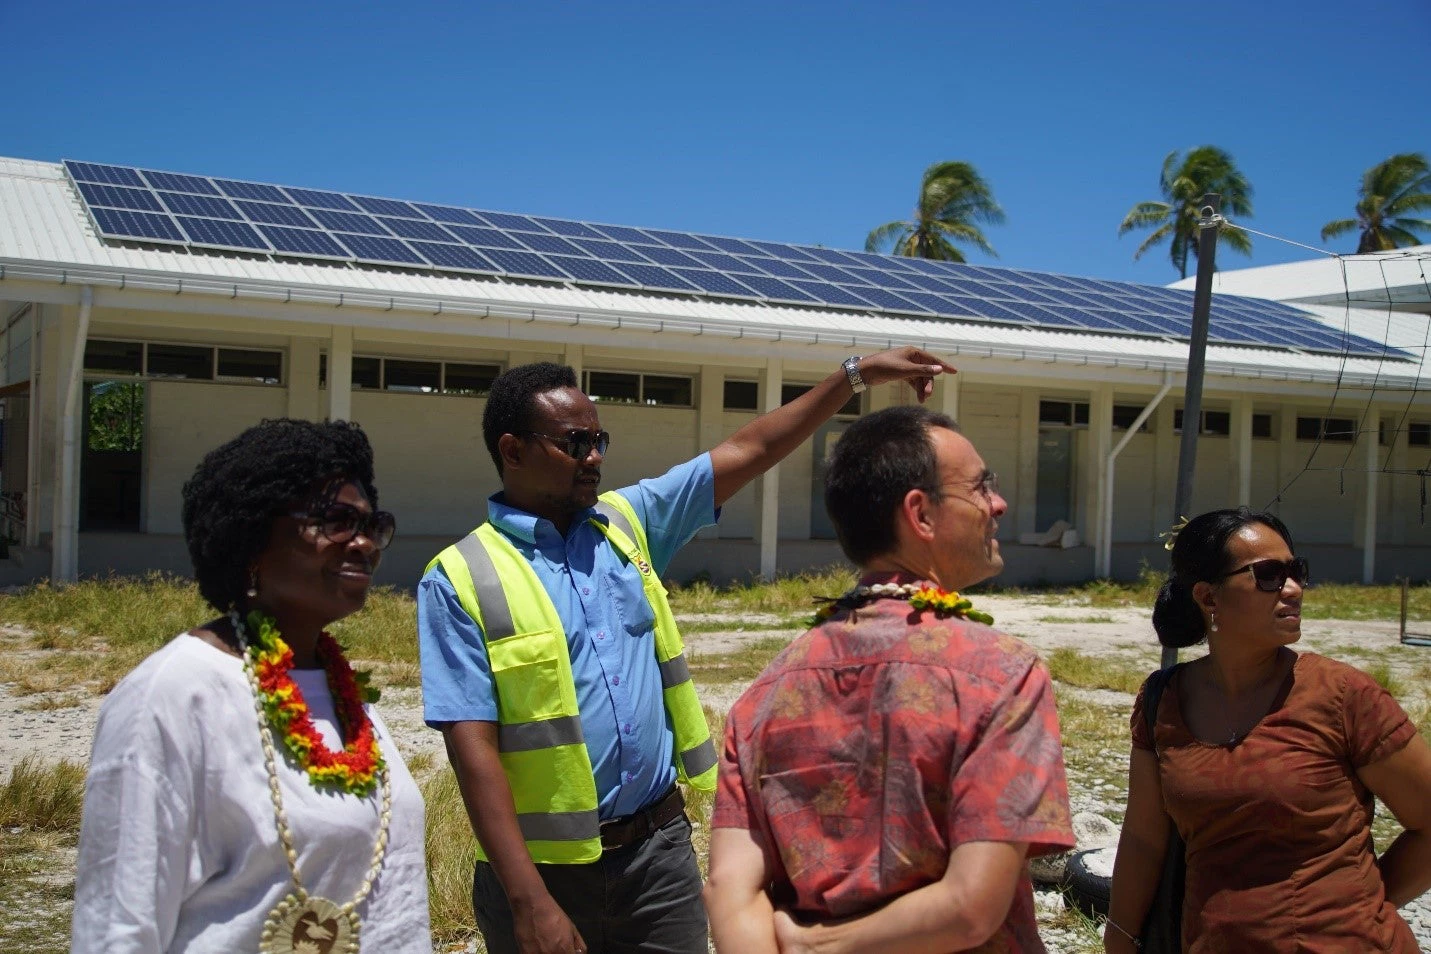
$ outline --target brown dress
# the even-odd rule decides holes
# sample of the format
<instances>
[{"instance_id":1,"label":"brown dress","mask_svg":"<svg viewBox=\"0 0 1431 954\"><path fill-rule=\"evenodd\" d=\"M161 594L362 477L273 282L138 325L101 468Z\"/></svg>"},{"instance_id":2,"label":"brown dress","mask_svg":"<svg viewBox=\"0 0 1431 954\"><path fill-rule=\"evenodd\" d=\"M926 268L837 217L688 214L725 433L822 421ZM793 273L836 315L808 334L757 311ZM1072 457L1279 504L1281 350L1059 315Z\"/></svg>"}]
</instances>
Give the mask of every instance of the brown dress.
<instances>
[{"instance_id":1,"label":"brown dress","mask_svg":"<svg viewBox=\"0 0 1431 954\"><path fill-rule=\"evenodd\" d=\"M1413 933L1387 898L1372 844L1373 797L1354 771L1398 751L1415 736L1415 727L1395 700L1370 677L1349 666L1310 652L1299 655L1271 711L1235 745L1212 745L1194 738L1183 719L1179 690L1184 670L1175 675L1161 699L1155 731L1164 805L1187 844L1187 873L1183 920L1183 948L1192 954L1264 951L1312 954L1370 951L1419 952ZM1140 690L1131 720L1134 747L1151 750Z\"/></svg>"}]
</instances>

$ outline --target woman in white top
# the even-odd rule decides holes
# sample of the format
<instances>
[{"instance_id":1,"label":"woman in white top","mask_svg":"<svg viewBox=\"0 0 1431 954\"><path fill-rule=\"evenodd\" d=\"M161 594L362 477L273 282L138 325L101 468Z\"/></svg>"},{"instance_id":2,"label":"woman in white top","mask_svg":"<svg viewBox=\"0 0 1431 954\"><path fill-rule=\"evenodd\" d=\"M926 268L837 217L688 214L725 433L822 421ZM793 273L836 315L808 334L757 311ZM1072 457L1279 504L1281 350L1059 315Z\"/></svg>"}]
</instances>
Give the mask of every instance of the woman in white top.
<instances>
[{"instance_id":1,"label":"woman in white top","mask_svg":"<svg viewBox=\"0 0 1431 954\"><path fill-rule=\"evenodd\" d=\"M362 608L376 566L396 527L391 514L376 510L371 446L353 423L267 420L207 455L184 488L183 525L201 594L224 615L171 640L119 683L101 708L86 785L71 952L279 952L299 954L429 954L431 947L424 856L424 816L421 795L370 701L365 676L354 673L324 627Z\"/></svg>"}]
</instances>

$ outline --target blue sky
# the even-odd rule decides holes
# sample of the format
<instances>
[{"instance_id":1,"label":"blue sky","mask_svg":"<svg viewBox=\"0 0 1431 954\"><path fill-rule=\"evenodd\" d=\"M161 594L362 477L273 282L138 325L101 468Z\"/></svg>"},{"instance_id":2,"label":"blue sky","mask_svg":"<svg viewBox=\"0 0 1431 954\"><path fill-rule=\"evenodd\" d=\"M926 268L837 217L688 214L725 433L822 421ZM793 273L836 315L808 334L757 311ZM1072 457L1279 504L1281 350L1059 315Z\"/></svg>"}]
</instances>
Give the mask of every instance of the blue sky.
<instances>
[{"instance_id":1,"label":"blue sky","mask_svg":"<svg viewBox=\"0 0 1431 954\"><path fill-rule=\"evenodd\" d=\"M1177 278L1163 247L1134 262L1137 236L1117 237L1117 224L1135 201L1157 198L1158 169L1167 152L1210 142L1229 150L1255 187L1253 227L1315 245L1322 223L1351 215L1361 172L1394 152L1431 152L1431 116L1421 79L1431 41L1431 5L1424 0L1067 3L667 4L427 3L63 4L0 0L9 92L0 126L0 154L47 160L74 158L590 220L859 249L870 227L909 214L923 168L942 159L971 161L988 179L1009 220L987 231L1003 265L1158 283ZM1224 267L1298 260L1312 253L1258 238L1251 260L1224 252Z\"/></svg>"}]
</instances>

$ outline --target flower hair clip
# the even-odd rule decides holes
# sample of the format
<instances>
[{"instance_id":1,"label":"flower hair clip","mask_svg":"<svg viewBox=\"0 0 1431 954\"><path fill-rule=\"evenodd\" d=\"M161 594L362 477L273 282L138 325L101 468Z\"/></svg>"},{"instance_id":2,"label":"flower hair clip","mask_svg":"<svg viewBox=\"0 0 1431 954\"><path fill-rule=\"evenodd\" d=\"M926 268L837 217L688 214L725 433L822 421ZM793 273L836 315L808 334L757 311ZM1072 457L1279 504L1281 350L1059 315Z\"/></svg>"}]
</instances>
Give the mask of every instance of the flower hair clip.
<instances>
[{"instance_id":1,"label":"flower hair clip","mask_svg":"<svg viewBox=\"0 0 1431 954\"><path fill-rule=\"evenodd\" d=\"M1189 524L1189 518L1186 516L1182 516L1175 522L1169 530L1163 532L1159 536L1165 540L1164 548L1170 552L1175 546L1178 536L1181 532Z\"/></svg>"}]
</instances>

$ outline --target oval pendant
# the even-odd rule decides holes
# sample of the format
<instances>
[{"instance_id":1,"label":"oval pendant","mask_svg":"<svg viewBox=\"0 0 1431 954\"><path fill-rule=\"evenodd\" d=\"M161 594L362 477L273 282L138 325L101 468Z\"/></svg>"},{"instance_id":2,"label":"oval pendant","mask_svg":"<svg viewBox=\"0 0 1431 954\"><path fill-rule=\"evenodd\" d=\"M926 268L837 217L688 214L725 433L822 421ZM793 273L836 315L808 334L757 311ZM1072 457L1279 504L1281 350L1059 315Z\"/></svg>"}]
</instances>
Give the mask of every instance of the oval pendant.
<instances>
[{"instance_id":1,"label":"oval pendant","mask_svg":"<svg viewBox=\"0 0 1431 954\"><path fill-rule=\"evenodd\" d=\"M259 948L260 954L357 954L360 923L355 912L344 913L338 905L326 898L310 896L301 901L291 893L273 909L265 923Z\"/></svg>"}]
</instances>

